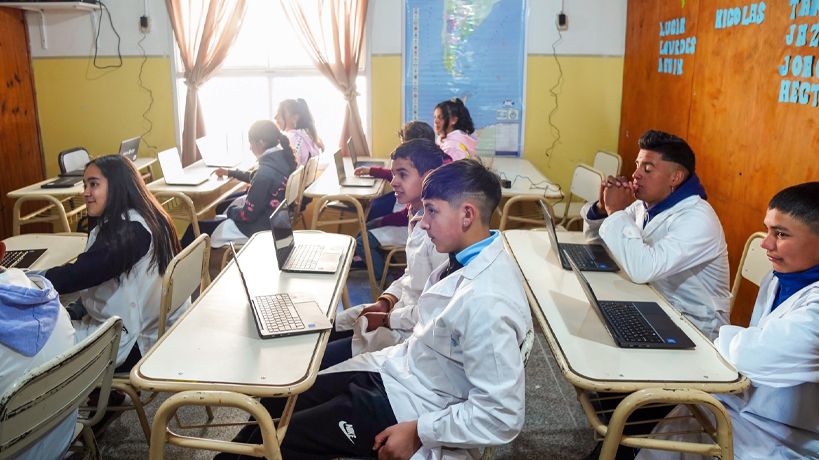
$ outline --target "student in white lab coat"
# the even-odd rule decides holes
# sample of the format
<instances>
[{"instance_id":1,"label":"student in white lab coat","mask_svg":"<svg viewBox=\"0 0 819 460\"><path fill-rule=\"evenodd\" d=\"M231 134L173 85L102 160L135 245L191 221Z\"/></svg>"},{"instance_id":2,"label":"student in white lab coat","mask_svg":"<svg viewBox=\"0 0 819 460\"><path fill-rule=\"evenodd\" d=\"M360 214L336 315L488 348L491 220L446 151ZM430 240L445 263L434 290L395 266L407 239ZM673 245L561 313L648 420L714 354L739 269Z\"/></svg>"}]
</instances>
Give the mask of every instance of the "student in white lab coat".
<instances>
[{"instance_id":1,"label":"student in white lab coat","mask_svg":"<svg viewBox=\"0 0 819 460\"><path fill-rule=\"evenodd\" d=\"M676 308L712 340L720 326L728 322L730 301L727 247L721 225L715 212L705 199L706 194L696 174L694 153L684 140L671 134L650 130L641 136L633 180L611 176L602 184L598 201L585 205L581 212L586 224L584 229L588 239L602 239L622 269L634 282L651 284Z\"/></svg>"},{"instance_id":2,"label":"student in white lab coat","mask_svg":"<svg viewBox=\"0 0 819 460\"><path fill-rule=\"evenodd\" d=\"M727 325L721 328L715 344L720 353L751 381L751 387L743 393L735 395L717 395L731 416L735 459L741 460L766 460L819 458L819 314L819 182L811 182L784 189L772 198L764 222L768 232L761 245L771 262L773 271L763 279L749 327ZM638 459L674 459L701 458L692 455L643 449ZM659 424L657 432L680 431L680 421ZM683 405L672 411L672 416L689 413ZM692 438L676 437L683 440Z\"/></svg>"},{"instance_id":3,"label":"student in white lab coat","mask_svg":"<svg viewBox=\"0 0 819 460\"><path fill-rule=\"evenodd\" d=\"M329 367L362 352L373 351L399 343L411 334L417 318L415 306L430 273L447 260L447 255L437 251L425 231L417 224L423 215L423 207L421 199L422 181L433 170L443 164L445 154L433 141L426 139L412 139L398 146L392 154L392 179L391 184L398 202L409 206L409 236L405 247L407 264L404 274L390 285L378 298L375 303L360 305L346 310L338 315L336 321L336 330L354 330L353 336L332 341L328 345L321 368Z\"/></svg>"},{"instance_id":4,"label":"student in white lab coat","mask_svg":"<svg viewBox=\"0 0 819 460\"><path fill-rule=\"evenodd\" d=\"M524 368L519 348L532 324L520 274L512 258L506 253L499 232L489 230L489 220L501 197L500 179L475 160L460 160L433 170L424 182L423 201L425 213L420 224L440 252L449 253L449 263L433 271L417 303L418 321L412 335L400 344L375 352L362 354L322 372L311 389L300 395L282 447L282 457L287 459L361 457L431 459L448 458L478 458L483 447L511 442L521 430L524 419ZM258 427L249 427L237 439L259 442ZM282 399L266 402L272 414L279 415Z\"/></svg>"}]
</instances>

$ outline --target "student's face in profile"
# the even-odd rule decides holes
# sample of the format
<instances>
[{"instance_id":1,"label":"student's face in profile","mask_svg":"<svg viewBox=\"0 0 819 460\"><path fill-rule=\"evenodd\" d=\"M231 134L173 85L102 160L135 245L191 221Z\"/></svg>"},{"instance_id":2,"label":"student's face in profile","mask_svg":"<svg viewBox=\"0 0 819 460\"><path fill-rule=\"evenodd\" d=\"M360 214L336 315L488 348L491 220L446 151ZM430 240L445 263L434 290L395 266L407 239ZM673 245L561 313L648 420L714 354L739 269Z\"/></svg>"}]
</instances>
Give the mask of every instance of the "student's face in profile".
<instances>
[{"instance_id":1,"label":"student's face in profile","mask_svg":"<svg viewBox=\"0 0 819 460\"><path fill-rule=\"evenodd\" d=\"M772 264L773 270L782 273L793 273L807 270L819 264L819 235L813 233L808 225L788 214L783 213L776 209L768 209L764 221L768 231L760 246L766 250L766 255Z\"/></svg>"},{"instance_id":2,"label":"student's face in profile","mask_svg":"<svg viewBox=\"0 0 819 460\"><path fill-rule=\"evenodd\" d=\"M673 162L663 160L661 154L649 150L641 149L636 160L636 168L633 176L635 187L635 197L647 203L649 207L660 202L670 195L675 187L682 183L685 173L682 167Z\"/></svg>"},{"instance_id":3,"label":"student's face in profile","mask_svg":"<svg viewBox=\"0 0 819 460\"><path fill-rule=\"evenodd\" d=\"M396 195L396 201L402 204L419 204L422 190L422 184L423 178L409 159L397 158L392 163L392 170L393 178L390 183Z\"/></svg>"},{"instance_id":4,"label":"student's face in profile","mask_svg":"<svg viewBox=\"0 0 819 460\"><path fill-rule=\"evenodd\" d=\"M455 252L461 250L460 244L463 233L463 227L464 215L462 211L463 206L453 207L446 201L437 199L432 199L428 200L423 200L424 214L420 223L421 228L425 230L435 246L437 251L443 253Z\"/></svg>"},{"instance_id":5,"label":"student's face in profile","mask_svg":"<svg viewBox=\"0 0 819 460\"><path fill-rule=\"evenodd\" d=\"M435 133L444 138L448 133L452 131L454 126L457 124L457 117L452 117L451 115L448 125L445 123L444 116L440 108L436 108L434 111L434 127Z\"/></svg>"},{"instance_id":6,"label":"student's face in profile","mask_svg":"<svg viewBox=\"0 0 819 460\"><path fill-rule=\"evenodd\" d=\"M101 216L107 204L108 186L108 180L104 176L99 168L95 164L91 164L85 169L83 178L84 190L83 196L86 204L88 215L94 217Z\"/></svg>"}]
</instances>

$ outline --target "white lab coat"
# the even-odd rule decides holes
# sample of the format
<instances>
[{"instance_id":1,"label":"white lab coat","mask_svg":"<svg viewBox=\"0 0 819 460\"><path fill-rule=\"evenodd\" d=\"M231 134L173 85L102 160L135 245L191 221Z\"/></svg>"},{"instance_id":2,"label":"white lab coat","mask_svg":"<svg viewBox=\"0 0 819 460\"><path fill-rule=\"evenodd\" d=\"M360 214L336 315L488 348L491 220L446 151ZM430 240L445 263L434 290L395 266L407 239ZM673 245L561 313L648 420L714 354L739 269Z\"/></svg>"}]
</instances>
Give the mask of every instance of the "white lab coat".
<instances>
[{"instance_id":1,"label":"white lab coat","mask_svg":"<svg viewBox=\"0 0 819 460\"><path fill-rule=\"evenodd\" d=\"M637 200L626 208L600 220L589 220L586 213L594 203L587 203L580 212L586 223L584 229L587 239L602 239L620 266L634 283L650 283L678 310L712 340L716 337L719 327L729 322L730 299L728 254L724 234L718 218L711 205L698 196L691 196L657 215L643 228L646 207L642 201Z\"/></svg>"},{"instance_id":2,"label":"white lab coat","mask_svg":"<svg viewBox=\"0 0 819 460\"><path fill-rule=\"evenodd\" d=\"M79 291L79 295L86 310L87 314L81 321L73 321L77 343L92 333L111 316L119 316L123 321L123 326L116 364L121 365L126 359L135 343L138 345L143 357L157 340L162 278L158 271L158 267L150 265L154 246L152 241L148 251L132 268L129 273L90 288ZM149 232L151 232L138 212L134 210L129 210L129 217L131 221L139 222ZM185 311L190 302L189 300L171 316L168 326ZM89 234L86 248L90 248L98 236L99 226Z\"/></svg>"},{"instance_id":3,"label":"white lab coat","mask_svg":"<svg viewBox=\"0 0 819 460\"><path fill-rule=\"evenodd\" d=\"M375 352L358 355L323 372L367 371L380 373L392 408L398 421L418 420L418 433L423 445L412 459L478 458L483 447L508 443L518 435L524 422L525 398L524 368L519 349L532 323L519 269L504 249L502 238L497 238L464 267L433 285L445 266L438 267L430 277L417 305L418 321L412 335L400 344Z\"/></svg>"},{"instance_id":4,"label":"white lab coat","mask_svg":"<svg viewBox=\"0 0 819 460\"><path fill-rule=\"evenodd\" d=\"M411 334L417 320L417 315L415 307L429 276L435 268L447 262L448 258L447 254L438 252L426 232L417 224L419 216L415 216L409 224L411 229L406 244L406 252L407 266L403 275L392 283L384 292L393 295L398 299L390 315L391 329L379 328L374 331L366 332L366 318L359 318L364 306L360 305L346 310L338 314L336 321L336 330L354 329L352 346L353 355L365 352L374 351L400 343Z\"/></svg>"},{"instance_id":5,"label":"white lab coat","mask_svg":"<svg viewBox=\"0 0 819 460\"><path fill-rule=\"evenodd\" d=\"M715 344L720 353L751 381L751 387L740 395L717 395L732 418L735 458L739 460L765 460L819 458L819 339L819 281L795 293L771 313L771 309L778 287L777 281L770 272L763 280L749 327L725 326L721 328ZM701 457L643 449L638 459L684 459ZM681 427L679 423L660 424L661 431L678 431ZM688 412L684 407L677 407L671 415Z\"/></svg>"}]
</instances>

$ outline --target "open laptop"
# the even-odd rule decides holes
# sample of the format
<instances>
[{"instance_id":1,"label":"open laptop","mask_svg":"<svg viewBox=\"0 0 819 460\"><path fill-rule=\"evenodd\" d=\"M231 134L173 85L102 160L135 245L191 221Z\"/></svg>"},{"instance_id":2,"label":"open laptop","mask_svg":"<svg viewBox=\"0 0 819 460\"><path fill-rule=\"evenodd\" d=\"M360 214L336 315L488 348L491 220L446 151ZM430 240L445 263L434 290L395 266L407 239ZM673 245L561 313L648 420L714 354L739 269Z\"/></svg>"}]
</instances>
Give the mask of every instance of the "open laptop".
<instances>
[{"instance_id":1,"label":"open laptop","mask_svg":"<svg viewBox=\"0 0 819 460\"><path fill-rule=\"evenodd\" d=\"M198 185L207 181L212 171L202 169L198 169L192 172L184 170L176 147L170 149L160 152L157 156L166 184L171 185Z\"/></svg>"},{"instance_id":2,"label":"open laptop","mask_svg":"<svg viewBox=\"0 0 819 460\"><path fill-rule=\"evenodd\" d=\"M195 140L200 154L206 166L211 167L232 168L240 162L228 151L228 146L225 138L213 136L205 136Z\"/></svg>"},{"instance_id":3,"label":"open laptop","mask_svg":"<svg viewBox=\"0 0 819 460\"><path fill-rule=\"evenodd\" d=\"M347 177L344 164L341 150L340 149L333 155L338 178L338 183L343 187L371 187L375 185L377 179L371 178L351 177Z\"/></svg>"},{"instance_id":4,"label":"open laptop","mask_svg":"<svg viewBox=\"0 0 819 460\"><path fill-rule=\"evenodd\" d=\"M372 166L383 167L387 164L385 161L375 160L365 160L359 161L357 156L357 152L354 148L352 138L348 138L347 143L347 150L351 158L354 167L370 167Z\"/></svg>"},{"instance_id":5,"label":"open laptop","mask_svg":"<svg viewBox=\"0 0 819 460\"><path fill-rule=\"evenodd\" d=\"M571 268L566 257L572 258L579 268L584 271L598 271L615 272L619 271L619 267L613 259L608 253L604 246L599 244L583 244L561 243L558 242L556 229L553 218L547 207L543 202L539 202L543 212L544 218L553 248L556 250L562 265L564 269L570 270Z\"/></svg>"},{"instance_id":6,"label":"open laptop","mask_svg":"<svg viewBox=\"0 0 819 460\"><path fill-rule=\"evenodd\" d=\"M119 150L119 154L131 160L132 161L136 161L139 147L141 140L141 136L137 136L129 139L123 140L120 144Z\"/></svg>"},{"instance_id":7,"label":"open laptop","mask_svg":"<svg viewBox=\"0 0 819 460\"><path fill-rule=\"evenodd\" d=\"M46 249L26 249L24 250L10 250L6 251L2 258L2 262L0 262L0 266L7 268L14 268L23 269L31 267L46 251Z\"/></svg>"},{"instance_id":8,"label":"open laptop","mask_svg":"<svg viewBox=\"0 0 819 460\"><path fill-rule=\"evenodd\" d=\"M254 316L257 329L261 338L270 338L324 331L332 328L332 324L316 302L312 298L292 296L286 293L267 294L256 291L252 294L241 266L234 245L230 243L231 252L239 272L246 296Z\"/></svg>"},{"instance_id":9,"label":"open laptop","mask_svg":"<svg viewBox=\"0 0 819 460\"><path fill-rule=\"evenodd\" d=\"M286 201L282 201L269 218L270 227L273 236L277 262L280 270L288 272L317 273L335 273L338 268L342 253L342 248L330 248L320 245L295 244L288 205Z\"/></svg>"},{"instance_id":10,"label":"open laptop","mask_svg":"<svg viewBox=\"0 0 819 460\"><path fill-rule=\"evenodd\" d=\"M575 263L573 259L569 259L569 263L592 307L601 319L617 345L622 348L681 349L688 349L695 348L694 344L657 303L651 302L617 301L598 300L588 281Z\"/></svg>"}]
</instances>

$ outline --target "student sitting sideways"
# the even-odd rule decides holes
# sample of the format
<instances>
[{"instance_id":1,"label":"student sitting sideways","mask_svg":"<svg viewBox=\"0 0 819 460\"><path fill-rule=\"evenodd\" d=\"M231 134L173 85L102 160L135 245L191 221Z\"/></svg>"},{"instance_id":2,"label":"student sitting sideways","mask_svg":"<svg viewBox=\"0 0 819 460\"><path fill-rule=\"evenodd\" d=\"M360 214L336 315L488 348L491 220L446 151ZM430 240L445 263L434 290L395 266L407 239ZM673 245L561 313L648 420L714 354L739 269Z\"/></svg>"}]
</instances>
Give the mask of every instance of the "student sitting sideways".
<instances>
[{"instance_id":1,"label":"student sitting sideways","mask_svg":"<svg viewBox=\"0 0 819 460\"><path fill-rule=\"evenodd\" d=\"M580 212L585 221L584 229L588 239L602 239L624 272L636 283L650 283L678 310L712 340L720 326L727 323L730 308L729 273L726 242L718 217L706 200L706 193L696 174L694 153L683 139L660 131L646 131L639 140L639 150L632 182L623 177L609 176L601 186L598 202L586 204Z\"/></svg>"},{"instance_id":2,"label":"student sitting sideways","mask_svg":"<svg viewBox=\"0 0 819 460\"><path fill-rule=\"evenodd\" d=\"M767 233L761 244L771 262L772 271L763 278L749 327L726 325L720 329L715 345L722 356L752 381L750 388L741 394L715 395L723 404L731 418L734 454L736 459L773 460L819 458L819 340L819 182L810 182L786 188L771 198L764 221ZM642 449L638 459L702 458L694 455ZM686 431L679 420L658 425L657 433ZM678 406L669 416L689 414L686 406ZM676 435L672 439L696 441L689 436Z\"/></svg>"},{"instance_id":3,"label":"student sitting sideways","mask_svg":"<svg viewBox=\"0 0 819 460\"><path fill-rule=\"evenodd\" d=\"M418 319L412 334L404 342L375 352L364 353L321 372L313 386L298 398L288 432L280 447L284 459L351 457L360 458L478 458L485 447L507 443L516 437L523 426L525 405L524 367L519 349L532 324L521 277L498 232L489 230L489 220L501 197L500 179L474 159L446 164L427 175L422 192L424 215L420 223L439 252L449 253L449 262L434 270L417 302ZM258 426L247 426L235 440L260 442ZM274 416L280 415L284 399L262 400ZM235 458L222 453L216 458Z\"/></svg>"},{"instance_id":4,"label":"student sitting sideways","mask_svg":"<svg viewBox=\"0 0 819 460\"><path fill-rule=\"evenodd\" d=\"M354 329L355 334L351 337L329 342L321 368L329 367L362 352L372 351L399 343L412 333L417 315L414 307L431 272L447 260L447 256L437 251L425 231L417 224L424 215L421 197L423 179L432 171L443 164L444 153L433 141L426 139L414 139L399 145L391 155L392 161L391 183L398 202L407 205L406 211L410 217L408 228L409 237L406 241L406 256L407 264L404 274L392 283L374 303L356 306L339 313L335 323L337 331Z\"/></svg>"},{"instance_id":5,"label":"student sitting sideways","mask_svg":"<svg viewBox=\"0 0 819 460\"><path fill-rule=\"evenodd\" d=\"M170 218L147 188L131 161L119 155L110 155L93 159L86 165L83 178L84 188L83 195L89 216L97 218L97 224L90 232L85 251L73 262L47 270L43 274L60 294L79 292L79 303L70 308L78 342L88 336L110 317L119 316L123 321L123 325L117 359L117 372L125 372L132 367L157 339L162 277L170 261L181 250L176 231ZM172 320L185 311L184 306L176 311Z\"/></svg>"},{"instance_id":6,"label":"student sitting sideways","mask_svg":"<svg viewBox=\"0 0 819 460\"><path fill-rule=\"evenodd\" d=\"M473 136L474 130L474 125L469 111L462 100L457 97L438 103L434 110L434 123L435 131L438 136L438 142L442 149L453 161L472 157L476 151L478 139Z\"/></svg>"},{"instance_id":7,"label":"student sitting sideways","mask_svg":"<svg viewBox=\"0 0 819 460\"><path fill-rule=\"evenodd\" d=\"M6 269L0 265L0 398L18 380L28 372L69 349L75 344L74 331L67 311L61 304L58 294L47 279L32 272L27 273L15 268ZM77 415L75 411L58 423L51 431L14 458L18 460L35 460L51 458L62 458L73 438ZM5 244L0 241L0 261L5 253Z\"/></svg>"},{"instance_id":8,"label":"student sitting sideways","mask_svg":"<svg viewBox=\"0 0 819 460\"><path fill-rule=\"evenodd\" d=\"M298 166L287 137L281 133L274 123L268 120L261 120L254 123L249 130L248 135L251 150L258 159L258 169L254 172L218 169L214 171L219 177L226 176L250 183L246 196L238 200L228 207L224 215L214 220L199 221L200 231L212 236L212 247L221 247L233 242L244 242L255 232L269 230L268 217L284 198L288 178ZM193 227L189 226L182 239L182 246L186 248L195 238Z\"/></svg>"}]
</instances>

